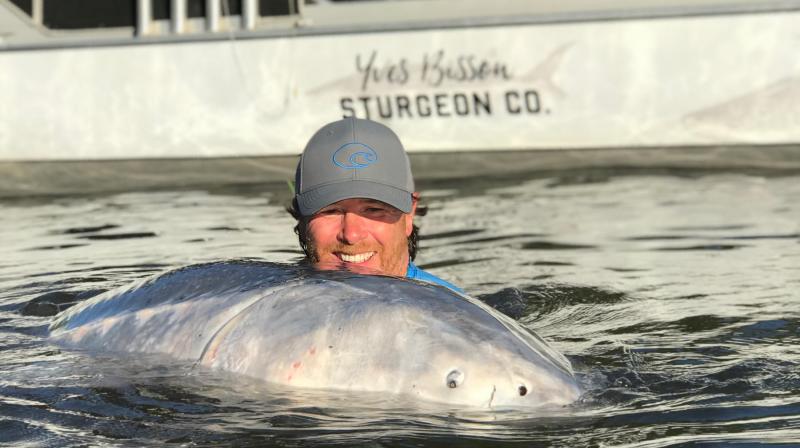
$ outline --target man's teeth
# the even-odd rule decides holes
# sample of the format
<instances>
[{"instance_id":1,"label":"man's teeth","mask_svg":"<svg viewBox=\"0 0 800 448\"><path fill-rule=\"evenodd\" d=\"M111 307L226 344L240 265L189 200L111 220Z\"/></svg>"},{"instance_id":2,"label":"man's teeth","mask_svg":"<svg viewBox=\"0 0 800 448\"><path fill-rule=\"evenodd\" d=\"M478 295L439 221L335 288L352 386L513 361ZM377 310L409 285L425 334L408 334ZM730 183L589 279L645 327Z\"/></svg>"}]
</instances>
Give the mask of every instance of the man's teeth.
<instances>
[{"instance_id":1,"label":"man's teeth","mask_svg":"<svg viewBox=\"0 0 800 448\"><path fill-rule=\"evenodd\" d=\"M342 261L352 263L361 263L367 260L372 257L375 252L366 252L368 253L356 254L352 254L354 255L340 253L339 255Z\"/></svg>"}]
</instances>

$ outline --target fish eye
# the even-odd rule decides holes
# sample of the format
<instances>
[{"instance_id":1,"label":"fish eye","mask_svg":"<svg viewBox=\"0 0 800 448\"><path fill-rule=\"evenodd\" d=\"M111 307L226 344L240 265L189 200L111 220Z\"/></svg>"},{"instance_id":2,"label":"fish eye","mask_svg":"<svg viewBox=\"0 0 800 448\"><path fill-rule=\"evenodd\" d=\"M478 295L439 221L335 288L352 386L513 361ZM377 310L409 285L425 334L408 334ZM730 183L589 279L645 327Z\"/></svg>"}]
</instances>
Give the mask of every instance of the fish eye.
<instances>
[{"instance_id":1,"label":"fish eye","mask_svg":"<svg viewBox=\"0 0 800 448\"><path fill-rule=\"evenodd\" d=\"M446 383L448 387L452 389L458 387L463 381L464 375L459 369L454 369L448 373L446 377Z\"/></svg>"},{"instance_id":2,"label":"fish eye","mask_svg":"<svg viewBox=\"0 0 800 448\"><path fill-rule=\"evenodd\" d=\"M518 389L519 394L520 396L524 396L526 395L528 391L526 386L524 385L520 385Z\"/></svg>"}]
</instances>

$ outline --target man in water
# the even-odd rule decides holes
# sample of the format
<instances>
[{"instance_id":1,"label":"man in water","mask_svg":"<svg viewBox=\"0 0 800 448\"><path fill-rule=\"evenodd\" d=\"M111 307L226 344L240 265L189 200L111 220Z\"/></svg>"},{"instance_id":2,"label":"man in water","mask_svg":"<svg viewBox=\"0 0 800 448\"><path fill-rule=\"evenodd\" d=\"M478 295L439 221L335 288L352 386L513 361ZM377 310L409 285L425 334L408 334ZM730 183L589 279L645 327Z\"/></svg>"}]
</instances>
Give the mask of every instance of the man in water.
<instances>
[{"instance_id":1,"label":"man in water","mask_svg":"<svg viewBox=\"0 0 800 448\"><path fill-rule=\"evenodd\" d=\"M415 190L408 157L398 137L391 129L377 122L350 117L326 125L314 134L303 151L296 170L295 193L290 212L298 220L295 230L308 260L316 266L323 268L338 266L358 271L405 277L441 285L460 292L457 287L415 266L413 262L417 251L418 228L413 222L417 210L419 195Z\"/></svg>"}]
</instances>

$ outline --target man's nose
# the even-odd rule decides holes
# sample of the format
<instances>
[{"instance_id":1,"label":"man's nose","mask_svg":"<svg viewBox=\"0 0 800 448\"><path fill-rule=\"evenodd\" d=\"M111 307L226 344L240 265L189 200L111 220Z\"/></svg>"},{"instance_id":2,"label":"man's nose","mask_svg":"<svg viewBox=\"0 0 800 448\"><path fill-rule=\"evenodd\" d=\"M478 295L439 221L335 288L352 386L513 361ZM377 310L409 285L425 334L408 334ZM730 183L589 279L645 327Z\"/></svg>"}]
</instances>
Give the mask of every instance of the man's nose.
<instances>
[{"instance_id":1,"label":"man's nose","mask_svg":"<svg viewBox=\"0 0 800 448\"><path fill-rule=\"evenodd\" d=\"M341 241L348 244L354 244L364 239L367 234L367 229L364 220L364 218L355 213L351 213L344 213L340 237Z\"/></svg>"}]
</instances>

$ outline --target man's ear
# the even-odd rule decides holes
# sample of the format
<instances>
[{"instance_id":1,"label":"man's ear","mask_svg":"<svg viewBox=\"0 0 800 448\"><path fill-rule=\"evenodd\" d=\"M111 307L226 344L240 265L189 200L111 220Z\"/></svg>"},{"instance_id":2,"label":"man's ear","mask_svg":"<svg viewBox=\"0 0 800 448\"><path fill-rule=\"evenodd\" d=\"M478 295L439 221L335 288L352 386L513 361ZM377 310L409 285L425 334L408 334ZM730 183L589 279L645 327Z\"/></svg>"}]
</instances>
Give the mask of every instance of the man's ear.
<instances>
[{"instance_id":1,"label":"man's ear","mask_svg":"<svg viewBox=\"0 0 800 448\"><path fill-rule=\"evenodd\" d=\"M407 214L404 217L406 221L406 237L410 236L413 230L413 220L415 216L418 202L420 196L418 192L414 192L412 195L412 204L411 211Z\"/></svg>"}]
</instances>

